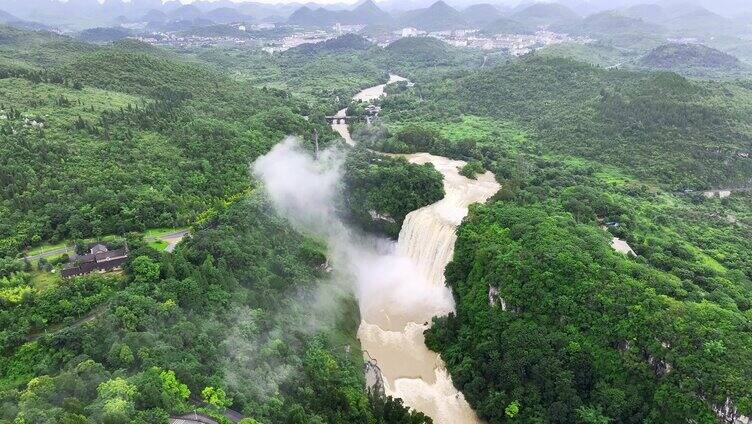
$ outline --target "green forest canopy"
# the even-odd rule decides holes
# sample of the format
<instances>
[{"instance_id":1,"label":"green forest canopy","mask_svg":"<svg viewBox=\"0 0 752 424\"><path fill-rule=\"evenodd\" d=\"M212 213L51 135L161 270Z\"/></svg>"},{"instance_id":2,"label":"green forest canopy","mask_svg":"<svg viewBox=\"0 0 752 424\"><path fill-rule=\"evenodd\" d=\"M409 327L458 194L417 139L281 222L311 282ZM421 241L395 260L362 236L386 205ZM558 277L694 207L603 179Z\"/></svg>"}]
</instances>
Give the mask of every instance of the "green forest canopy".
<instances>
[{"instance_id":1,"label":"green forest canopy","mask_svg":"<svg viewBox=\"0 0 752 424\"><path fill-rule=\"evenodd\" d=\"M683 190L748 185L750 177L749 84L689 81L674 74L610 71L568 60L533 56L476 71L479 56L420 38L384 49L366 48L287 53L268 64L262 54L224 56L215 52L166 52L135 42L93 47L64 37L2 29L0 68L2 100L1 151L0 255L14 255L25 246L43 241L196 223L196 234L173 255L157 253L132 237L133 258L122 276L90 276L38 291L20 268L0 263L1 420L37 422L96 420L162 422L167 414L184 411L204 393L219 408L227 404L262 422L426 422L393 400L368 397L362 389L361 359L353 334L358 318L353 299L329 284L324 269L325 247L297 233L271 213L264 199L251 192L246 165L288 133L305 136L317 128L325 143L334 138L322 119L359 89L387 76L379 62L402 66L419 84L393 88L383 104L383 123L356 133L371 147L400 152L422 150L472 161L474 168L494 171L503 188L488 205L474 207L460 230L454 261L446 271L457 302L457 314L437 320L427 335L428 346L442 353L455 382L482 417L493 423L515 419L526 422L712 422L712 408L730 399L741 414L752 414L750 341L752 298L752 198L741 191L726 199L709 199ZM395 235L406 212L441 196L436 170L380 159L360 150L349 157L346 185L351 195L343 208L360 227ZM309 300L321 287L332 290L339 305L329 326L315 331L300 326L313 318ZM638 257L624 258L607 245L614 234L630 243ZM240 80L196 61L233 70L254 65ZM393 225L372 225L370 210L396 219ZM261 82L260 69L275 69ZM610 235L597 227L608 222Z\"/></svg>"},{"instance_id":2,"label":"green forest canopy","mask_svg":"<svg viewBox=\"0 0 752 424\"><path fill-rule=\"evenodd\" d=\"M747 90L739 85L694 83L672 74L644 74L604 70L566 60L532 57L488 70L457 73L452 80L435 80L394 95L383 102L384 136L374 142L372 130L361 135L369 145L391 151L427 151L479 162L502 182L502 189L488 205L476 206L460 228L454 259L445 273L457 301L457 313L436 320L426 336L428 346L443 354L454 381L483 418L493 423L508 422L510 413L523 422L715 422L713 407L730 401L740 414L752 414L747 377L752 371L750 311L752 306L752 200L743 190L726 199L707 199L701 194L677 192L677 188L743 183L752 175L742 154L749 149L746 122L739 114L746 104ZM614 234L628 241L638 256L633 259L619 254L608 245ZM707 141L717 136L721 148L708 155ZM609 234L598 227L610 222Z\"/></svg>"}]
</instances>

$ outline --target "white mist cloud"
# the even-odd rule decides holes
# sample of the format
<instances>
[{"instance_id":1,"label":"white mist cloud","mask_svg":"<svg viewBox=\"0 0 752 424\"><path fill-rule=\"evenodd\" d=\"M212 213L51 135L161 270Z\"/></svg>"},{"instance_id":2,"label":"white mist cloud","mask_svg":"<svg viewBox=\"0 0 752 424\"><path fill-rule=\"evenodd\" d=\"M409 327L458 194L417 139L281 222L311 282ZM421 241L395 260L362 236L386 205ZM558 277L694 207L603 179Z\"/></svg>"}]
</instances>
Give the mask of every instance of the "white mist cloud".
<instances>
[{"instance_id":1,"label":"white mist cloud","mask_svg":"<svg viewBox=\"0 0 752 424\"><path fill-rule=\"evenodd\" d=\"M341 231L341 228L331 228L340 221L336 219L335 202L337 194L337 184L341 177L342 156L330 148L321 153L319 161L315 161L301 146L299 140L293 137L287 137L267 154L258 158L252 166L253 174L264 183L266 191L278 212L302 229L324 236L328 233Z\"/></svg>"},{"instance_id":2,"label":"white mist cloud","mask_svg":"<svg viewBox=\"0 0 752 424\"><path fill-rule=\"evenodd\" d=\"M362 314L368 321L387 329L395 321L425 322L435 315L445 313L453 309L453 301L446 287L429 285L413 261L395 253L395 242L366 235L348 226L338 215L335 208L338 200L344 153L330 149L321 153L318 161L300 145L299 140L289 137L276 146L267 154L258 158L252 166L253 175L261 181L277 212L300 230L325 239L329 248L328 256L334 269L334 279L344 282L357 296ZM386 316L385 310L389 310L391 316Z\"/></svg>"}]
</instances>

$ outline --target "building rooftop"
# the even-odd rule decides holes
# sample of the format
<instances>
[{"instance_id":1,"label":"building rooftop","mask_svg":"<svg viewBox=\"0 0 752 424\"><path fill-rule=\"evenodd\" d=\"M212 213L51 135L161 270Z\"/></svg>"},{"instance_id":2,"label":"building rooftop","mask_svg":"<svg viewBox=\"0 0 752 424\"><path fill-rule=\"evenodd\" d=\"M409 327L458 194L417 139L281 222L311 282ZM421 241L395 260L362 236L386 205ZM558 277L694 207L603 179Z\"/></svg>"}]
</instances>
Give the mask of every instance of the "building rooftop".
<instances>
[{"instance_id":1,"label":"building rooftop","mask_svg":"<svg viewBox=\"0 0 752 424\"><path fill-rule=\"evenodd\" d=\"M106 252L109 250L108 249L105 245L101 244L97 244L90 248L90 253L95 255L101 253Z\"/></svg>"}]
</instances>

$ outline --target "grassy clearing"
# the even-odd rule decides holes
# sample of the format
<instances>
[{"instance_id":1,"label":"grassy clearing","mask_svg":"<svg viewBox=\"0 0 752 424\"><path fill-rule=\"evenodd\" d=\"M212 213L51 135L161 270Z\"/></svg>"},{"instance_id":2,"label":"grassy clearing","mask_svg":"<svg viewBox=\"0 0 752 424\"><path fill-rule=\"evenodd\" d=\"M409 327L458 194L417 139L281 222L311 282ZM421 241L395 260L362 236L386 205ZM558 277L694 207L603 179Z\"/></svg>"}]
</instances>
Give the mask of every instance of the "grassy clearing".
<instances>
[{"instance_id":1,"label":"grassy clearing","mask_svg":"<svg viewBox=\"0 0 752 424\"><path fill-rule=\"evenodd\" d=\"M504 122L482 117L474 116L463 116L459 121L446 123L434 123L441 135L453 141L459 141L465 139L482 140L501 140L514 146L524 145L528 138L528 135L514 124L510 122Z\"/></svg>"},{"instance_id":2,"label":"grassy clearing","mask_svg":"<svg viewBox=\"0 0 752 424\"><path fill-rule=\"evenodd\" d=\"M69 246L73 245L72 241L64 241L54 244L44 244L31 249L26 254L26 256L31 256L45 253ZM181 228L158 228L146 230L144 234L144 239L157 239L179 231L188 230L188 226ZM89 243L93 243L99 241L119 241L123 239L121 236L115 235L108 235L98 238L84 239L84 242ZM59 257L62 255L52 255L46 258L49 261ZM32 263L36 265L37 260ZM164 243L166 248L167 243Z\"/></svg>"},{"instance_id":3,"label":"grassy clearing","mask_svg":"<svg viewBox=\"0 0 752 424\"><path fill-rule=\"evenodd\" d=\"M168 244L168 243L162 240L156 240L151 242L150 243L149 241L148 246L158 251L163 251L167 248Z\"/></svg>"},{"instance_id":4,"label":"grassy clearing","mask_svg":"<svg viewBox=\"0 0 752 424\"><path fill-rule=\"evenodd\" d=\"M595 173L595 177L603 181L612 186L624 186L637 182L634 178L630 177L621 171L616 168L604 166L601 172Z\"/></svg>"},{"instance_id":5,"label":"grassy clearing","mask_svg":"<svg viewBox=\"0 0 752 424\"><path fill-rule=\"evenodd\" d=\"M45 122L45 128L54 128L67 129L80 116L87 121L96 122L103 110L115 110L143 104L146 100L133 96L115 92L86 87L78 90L55 84L40 83L36 84L24 79L12 78L0 80L0 97L6 105L12 105L21 111L24 116L42 118Z\"/></svg>"},{"instance_id":6,"label":"grassy clearing","mask_svg":"<svg viewBox=\"0 0 752 424\"><path fill-rule=\"evenodd\" d=\"M30 273L31 277L31 281L33 286L36 291L41 292L46 290L59 284L61 280L61 278L58 270L54 272L48 272L35 270Z\"/></svg>"},{"instance_id":7,"label":"grassy clearing","mask_svg":"<svg viewBox=\"0 0 752 424\"><path fill-rule=\"evenodd\" d=\"M443 137L454 142L465 140L473 140L480 144L489 143L496 144L501 143L513 149L527 145L530 139L530 135L516 124L508 121L500 121L489 118L470 115L465 115L453 121L447 122L424 121L414 122L399 122L389 126L392 133L398 132L406 125L415 124L435 130Z\"/></svg>"}]
</instances>

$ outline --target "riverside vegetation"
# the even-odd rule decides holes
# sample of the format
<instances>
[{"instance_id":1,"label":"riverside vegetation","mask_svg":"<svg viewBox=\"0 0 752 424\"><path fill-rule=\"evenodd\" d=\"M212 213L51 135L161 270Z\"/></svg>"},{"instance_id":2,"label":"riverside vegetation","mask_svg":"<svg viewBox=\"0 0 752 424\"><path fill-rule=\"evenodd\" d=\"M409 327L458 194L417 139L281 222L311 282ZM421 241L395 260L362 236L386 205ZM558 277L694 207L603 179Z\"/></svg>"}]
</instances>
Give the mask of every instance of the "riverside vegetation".
<instances>
[{"instance_id":1,"label":"riverside vegetation","mask_svg":"<svg viewBox=\"0 0 752 424\"><path fill-rule=\"evenodd\" d=\"M750 150L747 113L749 90L742 84L711 84L689 81L675 75L608 71L562 59L532 57L489 70L458 72L453 78L430 81L416 90L397 93L384 101L385 128L362 128L362 139L375 148L398 152L425 151L478 161L500 179L503 187L492 203L474 207L460 229L454 259L445 272L457 302L457 313L436 320L425 336L428 345L442 354L457 385L483 418L491 422L645 422L716 421L712 407L731 402L739 414L750 415L752 395L746 377L752 369L750 314L752 266L752 197L742 190L725 199L710 199L693 190L719 186L749 187L752 166L744 154ZM609 247L610 235L598 227L610 222L610 232L629 241L638 257L626 257ZM367 137L376 130L385 135L377 139Z\"/></svg>"},{"instance_id":2,"label":"riverside vegetation","mask_svg":"<svg viewBox=\"0 0 752 424\"><path fill-rule=\"evenodd\" d=\"M223 421L222 413L228 406L244 414L247 422L390 422L423 423L431 420L402 406L400 400L369 396L364 387L360 347L355 339L357 307L349 292L341 292L327 280L324 246L295 232L285 221L275 217L262 196L255 193L247 171L248 163L289 134L308 137L315 128L324 147L335 138L323 118L326 111L282 90L258 88L161 50L129 41L97 47L56 36L1 27L4 39L0 76L3 110L0 177L4 184L0 222L3 258L0 262L0 422L47 423L68 422L163 423L169 415L199 408ZM348 165L367 172L350 177L359 193L341 210L355 217L367 216L367 208L402 219L406 210L430 203L441 194L440 177L433 171L397 160L377 160L365 154L350 156ZM124 235L132 252L123 273L85 276L40 287L29 276L34 264L14 260L24 247L55 240L96 237L106 234ZM136 233L149 228L193 224L193 237L171 255L155 251ZM324 289L334 293L326 319L311 306ZM367 186L391 186L394 199L369 193ZM31 45L39 53L29 58L23 52ZM428 190L413 194L413 183Z\"/></svg>"},{"instance_id":3,"label":"riverside vegetation","mask_svg":"<svg viewBox=\"0 0 752 424\"><path fill-rule=\"evenodd\" d=\"M503 188L487 205L473 207L459 230L455 256L445 272L457 304L456 313L436 320L426 335L427 346L441 353L457 387L487 422L715 422L713 407L731 402L739 414L752 415L752 393L747 383L752 372L752 196L737 190L728 198L705 198L699 191L714 188L748 188L752 177L749 83L691 81L674 74L607 70L570 60L533 54L515 61L485 63L472 53L420 38L381 49L353 40L294 50L269 62L279 71L261 77L262 53L226 55L205 51L165 51L129 41L98 47L61 37L4 28L0 68L3 109L0 178L4 184L0 217L1 254L0 419L5 422L163 422L168 414L186 411L199 404L215 415L228 406L260 422L426 422L430 419L402 407L399 400L370 397L364 392L361 353L354 335L358 320L355 300L327 282L325 247L276 218L248 178L247 164L289 133L307 137L316 128L324 146L336 139L322 117L339 109L358 89L381 81L398 66L417 86L390 85L379 121L372 126L355 125L353 137L366 147L389 152L424 151L470 161L463 174L493 171ZM349 153L345 168L343 213L366 230L395 235L406 212L443 196L436 170L380 157L359 148ZM23 248L43 242L192 224L196 233L172 254L157 253L130 234L131 258L122 275L87 276L40 289L30 282L25 264L14 260ZM326 314L309 306L320 289L332 290L336 313ZM608 247L613 234L629 242L638 256L626 257ZM372 221L371 212L396 221ZM343 71L329 64L347 62ZM326 318L321 326L304 325Z\"/></svg>"}]
</instances>

